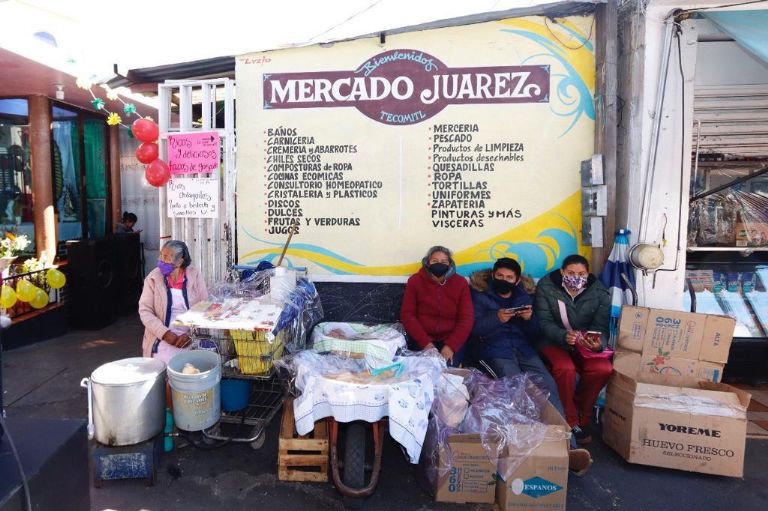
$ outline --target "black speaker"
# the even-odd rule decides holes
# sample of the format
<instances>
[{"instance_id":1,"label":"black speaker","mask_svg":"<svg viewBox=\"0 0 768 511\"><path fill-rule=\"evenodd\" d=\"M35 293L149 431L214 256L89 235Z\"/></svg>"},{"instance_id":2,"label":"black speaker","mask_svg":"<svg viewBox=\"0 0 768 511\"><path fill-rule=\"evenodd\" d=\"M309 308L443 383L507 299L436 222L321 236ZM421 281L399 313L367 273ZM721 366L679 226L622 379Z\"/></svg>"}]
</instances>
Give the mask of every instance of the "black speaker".
<instances>
[{"instance_id":1,"label":"black speaker","mask_svg":"<svg viewBox=\"0 0 768 511\"><path fill-rule=\"evenodd\" d=\"M138 301L143 288L142 250L140 241L140 237L138 233L115 234L112 239L115 249L115 259L117 295L116 305L118 314L123 315L128 315L138 312Z\"/></svg>"},{"instance_id":2,"label":"black speaker","mask_svg":"<svg viewBox=\"0 0 768 511\"><path fill-rule=\"evenodd\" d=\"M74 328L94 330L106 327L117 319L118 303L119 298L115 243L111 238L89 240L75 240L67 242L68 263L65 268L67 273L69 292L69 309L70 325Z\"/></svg>"}]
</instances>

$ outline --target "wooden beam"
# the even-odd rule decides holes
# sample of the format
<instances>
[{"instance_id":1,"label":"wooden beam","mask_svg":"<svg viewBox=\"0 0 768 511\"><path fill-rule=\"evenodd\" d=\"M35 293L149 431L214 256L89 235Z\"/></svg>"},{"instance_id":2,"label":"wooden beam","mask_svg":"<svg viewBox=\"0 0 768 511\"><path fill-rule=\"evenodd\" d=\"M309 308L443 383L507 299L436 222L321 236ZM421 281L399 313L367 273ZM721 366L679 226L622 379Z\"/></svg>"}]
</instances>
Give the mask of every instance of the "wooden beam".
<instances>
[{"instance_id":1,"label":"wooden beam","mask_svg":"<svg viewBox=\"0 0 768 511\"><path fill-rule=\"evenodd\" d=\"M57 251L56 228L53 199L51 124L52 120L50 100L45 96L28 96L30 132L30 143L34 223L35 227L35 244L37 257L41 258L44 254L49 263L55 259Z\"/></svg>"},{"instance_id":2,"label":"wooden beam","mask_svg":"<svg viewBox=\"0 0 768 511\"><path fill-rule=\"evenodd\" d=\"M121 221L122 215L120 159L119 126L115 125L108 128L109 148L109 164L108 168L109 172L111 212L110 222L107 226L107 233L114 232L114 226Z\"/></svg>"},{"instance_id":3,"label":"wooden beam","mask_svg":"<svg viewBox=\"0 0 768 511\"><path fill-rule=\"evenodd\" d=\"M615 2L609 2L598 5L595 13L596 41L595 58L596 62L595 119L595 152L603 155L604 178L607 189L607 207L608 213L604 220L604 247L593 249L592 256L592 265L593 273L599 273L612 248L614 235L616 228L616 197L617 137L617 63L618 59L617 46L617 7Z\"/></svg>"}]
</instances>

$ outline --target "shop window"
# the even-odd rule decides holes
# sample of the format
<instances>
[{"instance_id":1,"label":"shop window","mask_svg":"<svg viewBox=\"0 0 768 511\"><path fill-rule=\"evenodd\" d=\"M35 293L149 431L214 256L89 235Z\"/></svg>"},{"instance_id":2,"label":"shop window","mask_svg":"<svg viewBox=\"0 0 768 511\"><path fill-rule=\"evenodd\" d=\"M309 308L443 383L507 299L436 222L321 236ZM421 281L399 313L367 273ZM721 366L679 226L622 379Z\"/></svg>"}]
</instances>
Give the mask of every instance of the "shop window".
<instances>
[{"instance_id":1,"label":"shop window","mask_svg":"<svg viewBox=\"0 0 768 511\"><path fill-rule=\"evenodd\" d=\"M25 235L33 242L35 233L33 215L32 190L32 178L30 162L30 144L28 107L26 99L0 99L0 226L6 231ZM30 252L34 251L34 242L28 248Z\"/></svg>"},{"instance_id":2,"label":"shop window","mask_svg":"<svg viewBox=\"0 0 768 511\"><path fill-rule=\"evenodd\" d=\"M78 116L77 112L54 106L52 110L52 140L53 198L58 217L58 240L63 241L81 238L83 234L82 223L83 218L81 194L81 148L78 124Z\"/></svg>"},{"instance_id":3,"label":"shop window","mask_svg":"<svg viewBox=\"0 0 768 511\"><path fill-rule=\"evenodd\" d=\"M106 233L107 217L107 208L106 135L105 124L103 120L91 119L86 119L83 126L84 154L88 227L88 238L104 237Z\"/></svg>"},{"instance_id":4,"label":"shop window","mask_svg":"<svg viewBox=\"0 0 768 511\"><path fill-rule=\"evenodd\" d=\"M58 240L63 241L84 238L97 238L105 236L108 216L107 212L108 180L107 167L107 137L106 126L103 118L91 116L81 111L67 108L54 104L52 108L52 145L53 197L58 217Z\"/></svg>"}]
</instances>

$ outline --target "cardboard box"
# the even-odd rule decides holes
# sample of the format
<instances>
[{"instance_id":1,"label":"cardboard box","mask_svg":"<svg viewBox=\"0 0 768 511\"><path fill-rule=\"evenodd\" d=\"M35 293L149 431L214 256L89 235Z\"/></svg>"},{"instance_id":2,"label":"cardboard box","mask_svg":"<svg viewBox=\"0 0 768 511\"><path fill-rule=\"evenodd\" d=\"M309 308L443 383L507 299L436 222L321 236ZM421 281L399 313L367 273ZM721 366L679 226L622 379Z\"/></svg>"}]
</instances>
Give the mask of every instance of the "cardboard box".
<instances>
[{"instance_id":1,"label":"cardboard box","mask_svg":"<svg viewBox=\"0 0 768 511\"><path fill-rule=\"evenodd\" d=\"M736 225L736 246L742 247L751 246L764 246L768 245L768 223L754 222L743 223L739 221Z\"/></svg>"},{"instance_id":2,"label":"cardboard box","mask_svg":"<svg viewBox=\"0 0 768 511\"><path fill-rule=\"evenodd\" d=\"M621 314L617 347L617 359L629 353L642 355L642 359L638 359L634 362L639 369L637 377L640 382L685 386L691 386L702 380L720 382L724 365L727 361L736 321L731 317L630 306L623 306Z\"/></svg>"},{"instance_id":3,"label":"cardboard box","mask_svg":"<svg viewBox=\"0 0 768 511\"><path fill-rule=\"evenodd\" d=\"M709 382L699 382L696 388L677 387L644 383L638 380L637 355L615 359L614 371L607 389L605 410L603 414L603 441L629 462L668 468L734 477L742 477L747 424L746 411L751 395L728 385Z\"/></svg>"},{"instance_id":4,"label":"cardboard box","mask_svg":"<svg viewBox=\"0 0 768 511\"><path fill-rule=\"evenodd\" d=\"M489 459L488 455L482 445L480 434L454 434L447 439L452 456L452 464L447 473L438 477L437 487L434 491L436 501L442 502L465 503L493 503L495 495L497 461ZM446 466L448 457L446 452L440 447L437 463L439 467ZM451 368L447 372L462 376L466 379L470 375L470 371L465 369ZM431 434L431 427L427 433Z\"/></svg>"},{"instance_id":5,"label":"cardboard box","mask_svg":"<svg viewBox=\"0 0 768 511\"><path fill-rule=\"evenodd\" d=\"M448 442L452 455L452 465L446 474L439 477L435 497L437 502L470 503L493 503L495 494L497 462L491 461L482 445L479 434L458 434L449 436ZM439 463L441 467L445 463L446 453L441 449L439 453Z\"/></svg>"},{"instance_id":6,"label":"cardboard box","mask_svg":"<svg viewBox=\"0 0 768 511\"><path fill-rule=\"evenodd\" d=\"M504 452L499 462L499 472L496 488L496 501L501 511L524 509L528 510L545 509L565 509L566 504L569 461L568 455L569 445L568 436L569 428L565 419L549 403L542 415L543 422L549 425L545 439L517 469L506 480L502 475L506 472Z\"/></svg>"}]
</instances>

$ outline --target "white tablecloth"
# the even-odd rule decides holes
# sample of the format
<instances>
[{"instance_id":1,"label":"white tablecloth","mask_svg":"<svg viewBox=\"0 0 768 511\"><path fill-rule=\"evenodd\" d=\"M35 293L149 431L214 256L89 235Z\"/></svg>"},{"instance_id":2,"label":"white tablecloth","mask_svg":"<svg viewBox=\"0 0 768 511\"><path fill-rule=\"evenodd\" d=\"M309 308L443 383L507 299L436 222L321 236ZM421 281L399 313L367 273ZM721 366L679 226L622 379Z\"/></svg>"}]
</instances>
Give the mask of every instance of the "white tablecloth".
<instances>
[{"instance_id":1,"label":"white tablecloth","mask_svg":"<svg viewBox=\"0 0 768 511\"><path fill-rule=\"evenodd\" d=\"M352 383L334 379L332 375L324 375L313 367L302 365L301 360L296 360L299 371L296 381L297 389L302 393L294 402L294 410L297 432L302 436L313 429L315 421L331 416L341 423L359 420L374 422L389 416L389 431L391 436L406 449L411 463L418 463L428 423L428 416L434 397L435 381L441 369L439 360L431 357L398 357L394 362L401 362L405 365L404 376L400 381L376 383Z\"/></svg>"}]
</instances>

